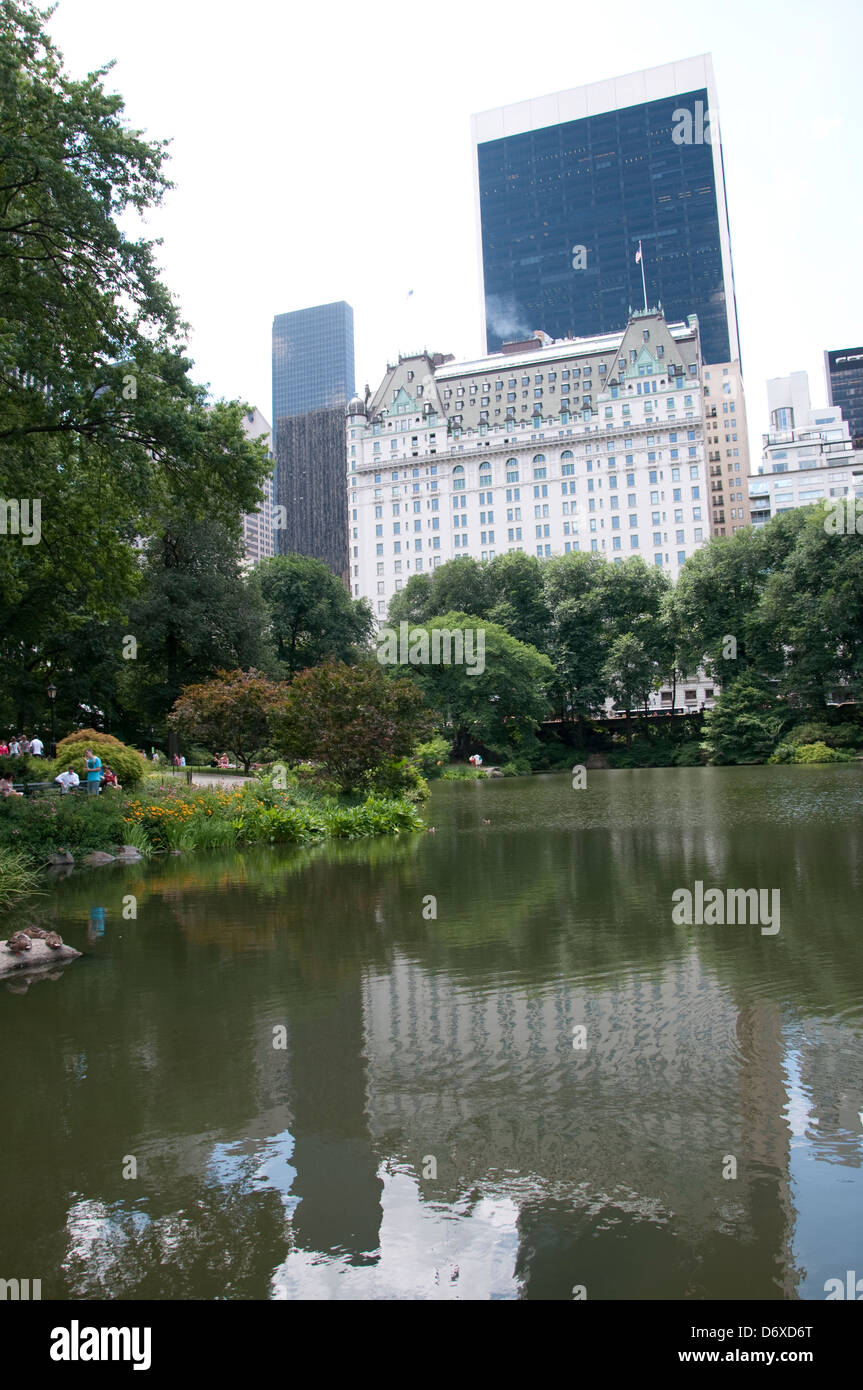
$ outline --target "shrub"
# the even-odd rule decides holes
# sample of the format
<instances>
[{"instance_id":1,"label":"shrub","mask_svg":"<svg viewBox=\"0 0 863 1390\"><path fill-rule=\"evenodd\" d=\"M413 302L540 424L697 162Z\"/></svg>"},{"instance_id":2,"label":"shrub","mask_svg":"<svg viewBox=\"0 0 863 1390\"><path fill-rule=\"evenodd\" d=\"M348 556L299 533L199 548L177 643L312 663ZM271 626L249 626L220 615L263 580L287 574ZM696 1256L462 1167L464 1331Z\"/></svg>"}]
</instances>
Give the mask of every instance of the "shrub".
<instances>
[{"instance_id":1,"label":"shrub","mask_svg":"<svg viewBox=\"0 0 863 1390\"><path fill-rule=\"evenodd\" d=\"M511 760L501 766L501 773L506 777L525 775L531 773L532 769L530 761L526 758L519 757Z\"/></svg>"},{"instance_id":2,"label":"shrub","mask_svg":"<svg viewBox=\"0 0 863 1390\"><path fill-rule=\"evenodd\" d=\"M125 842L124 808L122 798L111 794L94 797L61 795L58 788L57 795L47 795L36 798L7 798L0 806L0 844L20 850L32 862L43 863L60 847L81 855Z\"/></svg>"},{"instance_id":3,"label":"shrub","mask_svg":"<svg viewBox=\"0 0 863 1390\"><path fill-rule=\"evenodd\" d=\"M369 774L368 783L372 790L403 795L412 801L424 800L429 794L428 783L412 758L403 757L399 759L389 760Z\"/></svg>"},{"instance_id":4,"label":"shrub","mask_svg":"<svg viewBox=\"0 0 863 1390\"><path fill-rule=\"evenodd\" d=\"M9 779L14 782L30 782L51 780L59 769L55 769L52 761L46 758L32 758L28 756L14 756L0 757L0 777Z\"/></svg>"},{"instance_id":5,"label":"shrub","mask_svg":"<svg viewBox=\"0 0 863 1390\"><path fill-rule=\"evenodd\" d=\"M480 769L472 767L465 767L458 764L447 769L442 776L442 780L450 782L474 780L483 780L486 774Z\"/></svg>"},{"instance_id":6,"label":"shrub","mask_svg":"<svg viewBox=\"0 0 863 1390\"><path fill-rule=\"evenodd\" d=\"M147 770L147 764L143 757L112 736L90 730L79 730L69 735L58 744L55 774L72 767L82 780L86 779L85 752L89 748L101 759L103 766L109 765L115 773L121 786L125 788L134 786L141 782Z\"/></svg>"},{"instance_id":7,"label":"shrub","mask_svg":"<svg viewBox=\"0 0 863 1390\"><path fill-rule=\"evenodd\" d=\"M839 750L831 749L822 740L808 744L798 745L795 751L794 762L798 764L829 763L850 761L850 755Z\"/></svg>"},{"instance_id":8,"label":"shrub","mask_svg":"<svg viewBox=\"0 0 863 1390\"><path fill-rule=\"evenodd\" d=\"M696 740L689 740L680 745L672 754L672 762L674 766L683 767L691 767L703 765L704 757L700 743Z\"/></svg>"},{"instance_id":9,"label":"shrub","mask_svg":"<svg viewBox=\"0 0 863 1390\"><path fill-rule=\"evenodd\" d=\"M817 742L831 742L831 735L834 731L826 724L809 722L801 724L787 732L782 741L794 746L804 744L813 744Z\"/></svg>"},{"instance_id":10,"label":"shrub","mask_svg":"<svg viewBox=\"0 0 863 1390\"><path fill-rule=\"evenodd\" d=\"M436 735L426 742L416 744L411 756L416 762L422 775L430 780L442 777L446 770L450 755L450 744L448 740L440 735Z\"/></svg>"}]
</instances>

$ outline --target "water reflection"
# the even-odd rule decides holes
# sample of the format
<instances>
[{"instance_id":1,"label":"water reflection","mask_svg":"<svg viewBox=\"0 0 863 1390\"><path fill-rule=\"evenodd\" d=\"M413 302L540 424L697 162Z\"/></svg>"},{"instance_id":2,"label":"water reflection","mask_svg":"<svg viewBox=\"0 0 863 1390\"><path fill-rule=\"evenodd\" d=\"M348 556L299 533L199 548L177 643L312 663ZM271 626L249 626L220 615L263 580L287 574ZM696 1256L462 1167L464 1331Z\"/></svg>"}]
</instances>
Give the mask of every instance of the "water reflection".
<instances>
[{"instance_id":1,"label":"water reflection","mask_svg":"<svg viewBox=\"0 0 863 1390\"><path fill-rule=\"evenodd\" d=\"M3 1213L3 1250L43 1278L44 1297L292 1298L570 1298L577 1284L592 1298L822 1298L824 1280L861 1265L860 1247L863 1063L860 782L858 769L775 769L608 774L587 793L573 793L567 776L436 789L432 815L437 835L236 856L170 860L71 877L41 909L86 956L58 986L1 1001L6 1126L0 1172L21 1198ZM782 889L782 932L768 939L754 927L682 928L671 924L671 892L696 880ZM109 931L91 935L94 884ZM123 920L123 895L137 896L137 919ZM423 897L437 896L437 920L422 917ZM137 1157L137 1179L122 1177L127 1156ZM586 1047L573 1048L575 1028L586 1028Z\"/></svg>"}]
</instances>

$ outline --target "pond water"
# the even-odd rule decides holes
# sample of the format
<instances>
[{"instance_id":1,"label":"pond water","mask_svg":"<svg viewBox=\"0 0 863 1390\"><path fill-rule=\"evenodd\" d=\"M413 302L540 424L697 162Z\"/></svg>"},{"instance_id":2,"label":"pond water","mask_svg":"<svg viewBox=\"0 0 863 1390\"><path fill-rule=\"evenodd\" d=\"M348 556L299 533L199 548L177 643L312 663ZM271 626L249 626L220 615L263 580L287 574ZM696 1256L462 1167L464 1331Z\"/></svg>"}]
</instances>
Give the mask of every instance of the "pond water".
<instances>
[{"instance_id":1,"label":"pond water","mask_svg":"<svg viewBox=\"0 0 863 1390\"><path fill-rule=\"evenodd\" d=\"M232 855L159 858L146 865L77 872L5 920L3 933L35 916L87 954L53 979L0 986L3 1140L0 1150L0 1277L41 1278L43 1299L481 1298L622 1299L823 1299L825 1281L863 1268L863 827L863 771L859 765L589 773L586 789L573 790L569 774L435 787L424 813L435 834ZM672 893L695 885L780 890L781 926L674 924Z\"/></svg>"}]
</instances>

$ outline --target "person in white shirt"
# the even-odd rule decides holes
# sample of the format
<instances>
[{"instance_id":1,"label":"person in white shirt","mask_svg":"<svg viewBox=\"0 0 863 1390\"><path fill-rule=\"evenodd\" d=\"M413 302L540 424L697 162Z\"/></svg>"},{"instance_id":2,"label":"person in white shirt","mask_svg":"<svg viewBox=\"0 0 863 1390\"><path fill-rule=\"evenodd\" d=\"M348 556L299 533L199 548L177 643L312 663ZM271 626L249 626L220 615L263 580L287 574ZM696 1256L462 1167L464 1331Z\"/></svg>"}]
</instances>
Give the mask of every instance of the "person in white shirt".
<instances>
[{"instance_id":1,"label":"person in white shirt","mask_svg":"<svg viewBox=\"0 0 863 1390\"><path fill-rule=\"evenodd\" d=\"M62 794L67 794L72 787L76 787L81 783L78 775L72 768L60 773L54 780L61 784Z\"/></svg>"},{"instance_id":2,"label":"person in white shirt","mask_svg":"<svg viewBox=\"0 0 863 1390\"><path fill-rule=\"evenodd\" d=\"M31 740L30 747L30 755L34 757L39 757L43 756L44 745L42 741L36 736Z\"/></svg>"}]
</instances>

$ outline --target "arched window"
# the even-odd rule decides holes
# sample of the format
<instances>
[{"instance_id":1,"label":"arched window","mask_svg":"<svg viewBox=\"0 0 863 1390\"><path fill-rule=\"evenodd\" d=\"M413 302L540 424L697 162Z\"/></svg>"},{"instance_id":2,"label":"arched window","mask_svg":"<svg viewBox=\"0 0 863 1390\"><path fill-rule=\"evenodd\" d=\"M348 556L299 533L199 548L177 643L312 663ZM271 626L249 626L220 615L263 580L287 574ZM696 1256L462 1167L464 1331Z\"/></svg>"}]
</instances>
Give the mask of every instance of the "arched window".
<instances>
[{"instance_id":1,"label":"arched window","mask_svg":"<svg viewBox=\"0 0 863 1390\"><path fill-rule=\"evenodd\" d=\"M453 471L453 490L464 490L466 485L464 475L465 471L463 466L459 464L454 466Z\"/></svg>"},{"instance_id":2,"label":"arched window","mask_svg":"<svg viewBox=\"0 0 863 1390\"><path fill-rule=\"evenodd\" d=\"M543 464L546 460L544 455L540 454L534 456L533 461L534 464Z\"/></svg>"}]
</instances>

